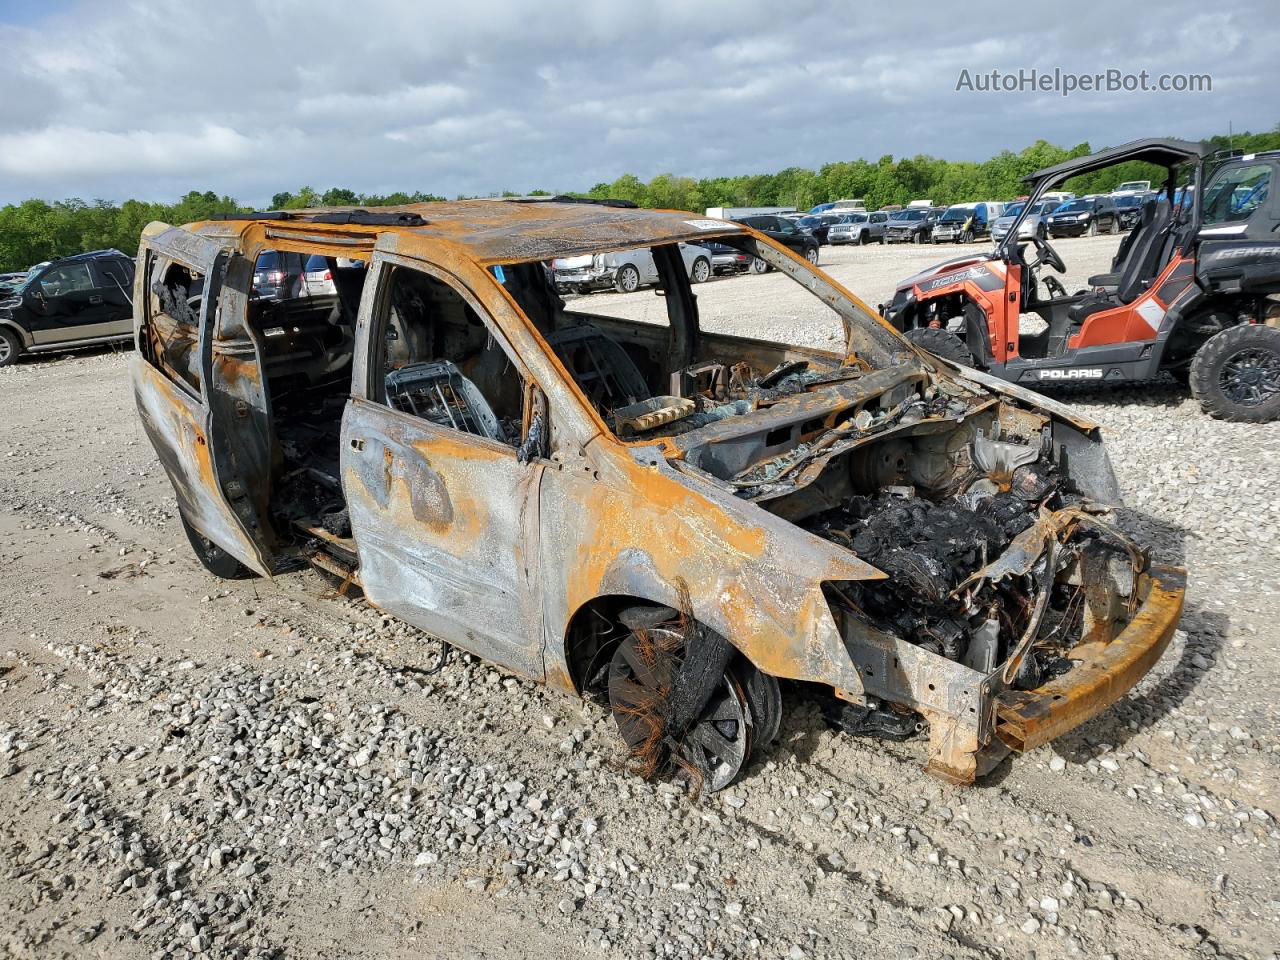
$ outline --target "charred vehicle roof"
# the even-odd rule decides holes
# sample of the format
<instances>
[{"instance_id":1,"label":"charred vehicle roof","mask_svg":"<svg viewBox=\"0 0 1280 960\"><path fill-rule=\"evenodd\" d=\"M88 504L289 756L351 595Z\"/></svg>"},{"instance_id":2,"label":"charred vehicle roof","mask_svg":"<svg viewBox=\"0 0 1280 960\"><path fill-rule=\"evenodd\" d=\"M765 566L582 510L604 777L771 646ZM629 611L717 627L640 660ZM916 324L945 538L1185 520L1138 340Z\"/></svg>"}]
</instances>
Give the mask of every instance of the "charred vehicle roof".
<instances>
[{"instance_id":1,"label":"charred vehicle roof","mask_svg":"<svg viewBox=\"0 0 1280 960\"><path fill-rule=\"evenodd\" d=\"M1009 751L1029 750L1097 714L1135 684L1166 648L1181 609L1183 572L1155 564L1107 519L1118 490L1095 426L1064 407L918 352L852 294L797 255L743 225L686 213L557 200L484 201L260 214L175 228L153 223L144 234L136 274L139 342L133 377L141 418L173 483L183 524L204 566L220 576L280 575L306 560L401 619L516 673L608 703L638 773L685 770L714 790L731 783L776 734L783 707L779 678L821 701L831 721L850 733L928 739L928 770L965 784ZM768 263L794 296L834 317L840 348L820 350L710 332L700 320L733 308L715 301L717 283L691 287L677 244L712 239ZM655 318L611 315L591 296L567 303L557 295L550 259L647 247L659 273ZM269 249L324 256L334 292L273 301L250 297L254 258Z\"/></svg>"}]
</instances>

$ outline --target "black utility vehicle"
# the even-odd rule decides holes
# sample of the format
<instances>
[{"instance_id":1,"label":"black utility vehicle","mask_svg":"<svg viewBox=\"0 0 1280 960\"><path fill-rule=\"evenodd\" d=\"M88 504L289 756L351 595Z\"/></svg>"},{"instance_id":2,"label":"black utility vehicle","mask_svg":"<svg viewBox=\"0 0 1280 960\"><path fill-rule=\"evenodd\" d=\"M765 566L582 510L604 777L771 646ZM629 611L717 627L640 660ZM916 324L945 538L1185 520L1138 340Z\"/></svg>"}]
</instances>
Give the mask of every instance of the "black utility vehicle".
<instances>
[{"instance_id":1,"label":"black utility vehicle","mask_svg":"<svg viewBox=\"0 0 1280 960\"><path fill-rule=\"evenodd\" d=\"M1121 226L1120 214L1113 199L1107 195L1075 199L1062 204L1048 218L1047 222L1050 235L1054 238L1085 235L1094 236L1101 232L1113 234L1120 232Z\"/></svg>"},{"instance_id":2,"label":"black utility vehicle","mask_svg":"<svg viewBox=\"0 0 1280 960\"><path fill-rule=\"evenodd\" d=\"M0 367L12 364L23 353L33 353L128 340L132 338L132 292L135 261L116 249L95 251L54 260L31 269L24 280L0 299Z\"/></svg>"},{"instance_id":3,"label":"black utility vehicle","mask_svg":"<svg viewBox=\"0 0 1280 960\"><path fill-rule=\"evenodd\" d=\"M818 263L819 242L812 234L802 229L790 220L784 217L773 215L753 215L740 218L740 222L762 233L771 239L789 248L813 264ZM762 259L757 258L752 261L750 268L753 273L766 273L770 268Z\"/></svg>"}]
</instances>

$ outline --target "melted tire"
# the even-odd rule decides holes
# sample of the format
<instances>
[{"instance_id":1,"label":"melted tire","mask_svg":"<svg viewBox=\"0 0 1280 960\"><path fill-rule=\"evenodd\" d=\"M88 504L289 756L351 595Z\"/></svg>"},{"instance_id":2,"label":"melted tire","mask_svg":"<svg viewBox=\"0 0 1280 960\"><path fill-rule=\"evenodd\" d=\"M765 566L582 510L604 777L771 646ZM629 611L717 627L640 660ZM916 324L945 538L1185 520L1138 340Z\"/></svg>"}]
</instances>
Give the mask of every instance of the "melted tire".
<instances>
[{"instance_id":1,"label":"melted tire","mask_svg":"<svg viewBox=\"0 0 1280 960\"><path fill-rule=\"evenodd\" d=\"M183 528L197 558L206 571L222 579L236 580L254 577L253 573L236 558L206 538L193 527L184 516L180 516Z\"/></svg>"},{"instance_id":2,"label":"melted tire","mask_svg":"<svg viewBox=\"0 0 1280 960\"><path fill-rule=\"evenodd\" d=\"M974 366L974 359L967 346L955 333L939 328L917 328L906 332L905 337L914 344L938 357L965 366Z\"/></svg>"},{"instance_id":3,"label":"melted tire","mask_svg":"<svg viewBox=\"0 0 1280 960\"><path fill-rule=\"evenodd\" d=\"M1199 348L1190 366L1190 388L1202 410L1216 418L1232 422L1266 423L1280 419L1280 328L1251 324L1241 324L1215 334ZM1256 373L1258 383L1248 382Z\"/></svg>"}]
</instances>

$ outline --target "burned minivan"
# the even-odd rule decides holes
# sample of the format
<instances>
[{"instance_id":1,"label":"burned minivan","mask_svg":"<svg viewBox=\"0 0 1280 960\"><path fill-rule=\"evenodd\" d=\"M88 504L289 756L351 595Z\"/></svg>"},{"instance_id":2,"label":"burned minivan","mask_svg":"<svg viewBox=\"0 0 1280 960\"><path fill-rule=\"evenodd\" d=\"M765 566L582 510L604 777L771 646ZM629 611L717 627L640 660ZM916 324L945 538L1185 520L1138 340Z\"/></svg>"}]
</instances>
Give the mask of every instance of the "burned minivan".
<instances>
[{"instance_id":1,"label":"burned minivan","mask_svg":"<svg viewBox=\"0 0 1280 960\"><path fill-rule=\"evenodd\" d=\"M1118 490L1096 426L1057 404L918 351L821 270L737 222L563 198L517 198L383 208L271 212L144 231L137 264L135 392L143 424L173 484L182 521L200 561L217 576L278 576L308 563L355 587L378 608L510 671L608 704L638 771L688 770L710 790L727 786L777 733L786 694L822 698L833 721L851 733L928 737L928 770L953 782L969 783L1008 753L1033 749L1103 711L1147 673L1168 644L1182 610L1184 571L1154 563L1107 518ZM556 291L552 260L647 248L661 276L656 291L564 301ZM801 325L829 318L831 350L793 346L708 331L732 319L742 297L715 299L735 284L759 284L761 306ZM678 245L712 240L768 262L775 273L691 286ZM327 260L329 283L271 299L255 294L254 265L267 250Z\"/></svg>"}]
</instances>

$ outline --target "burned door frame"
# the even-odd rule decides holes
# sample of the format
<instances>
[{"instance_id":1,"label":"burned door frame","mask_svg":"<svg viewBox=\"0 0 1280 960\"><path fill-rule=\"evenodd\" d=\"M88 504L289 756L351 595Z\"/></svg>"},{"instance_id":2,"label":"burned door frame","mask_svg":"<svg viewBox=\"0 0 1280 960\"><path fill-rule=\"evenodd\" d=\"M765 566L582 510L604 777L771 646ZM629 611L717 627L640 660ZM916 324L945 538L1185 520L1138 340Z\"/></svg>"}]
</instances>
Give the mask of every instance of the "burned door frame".
<instances>
[{"instance_id":1,"label":"burned door frame","mask_svg":"<svg viewBox=\"0 0 1280 960\"><path fill-rule=\"evenodd\" d=\"M215 239L163 224L152 224L144 231L141 246L142 265L135 278L134 303L141 305L134 325L139 349L133 360L135 395L145 428L174 487L181 514L194 529L258 574L270 577L273 560L266 531L250 490L265 498L265 484L247 482L239 471L248 465L239 433L244 427L239 418L240 389L228 396L214 376L215 363L223 376L222 348L215 350L215 331L221 317L238 310L244 317L244 297L224 282L237 256L235 238ZM149 282L158 263L166 269L175 262L205 277L194 348L199 376L198 388L168 374L150 359L151 350L140 335L150 324L153 314ZM261 392L261 379L250 374Z\"/></svg>"},{"instance_id":2,"label":"burned door frame","mask_svg":"<svg viewBox=\"0 0 1280 960\"><path fill-rule=\"evenodd\" d=\"M517 447L435 424L385 404L372 379L381 371L381 344L390 293L390 279L397 268L417 271L450 286L476 314L525 385L536 384L482 296L456 272L423 256L406 256L375 249L368 271L357 326L352 392L343 415L341 442L342 480L359 561L361 586L371 602L396 616L477 655L532 678L544 678L538 527L539 488L547 462L536 456L522 463ZM522 390L522 408L529 404L531 390Z\"/></svg>"}]
</instances>

